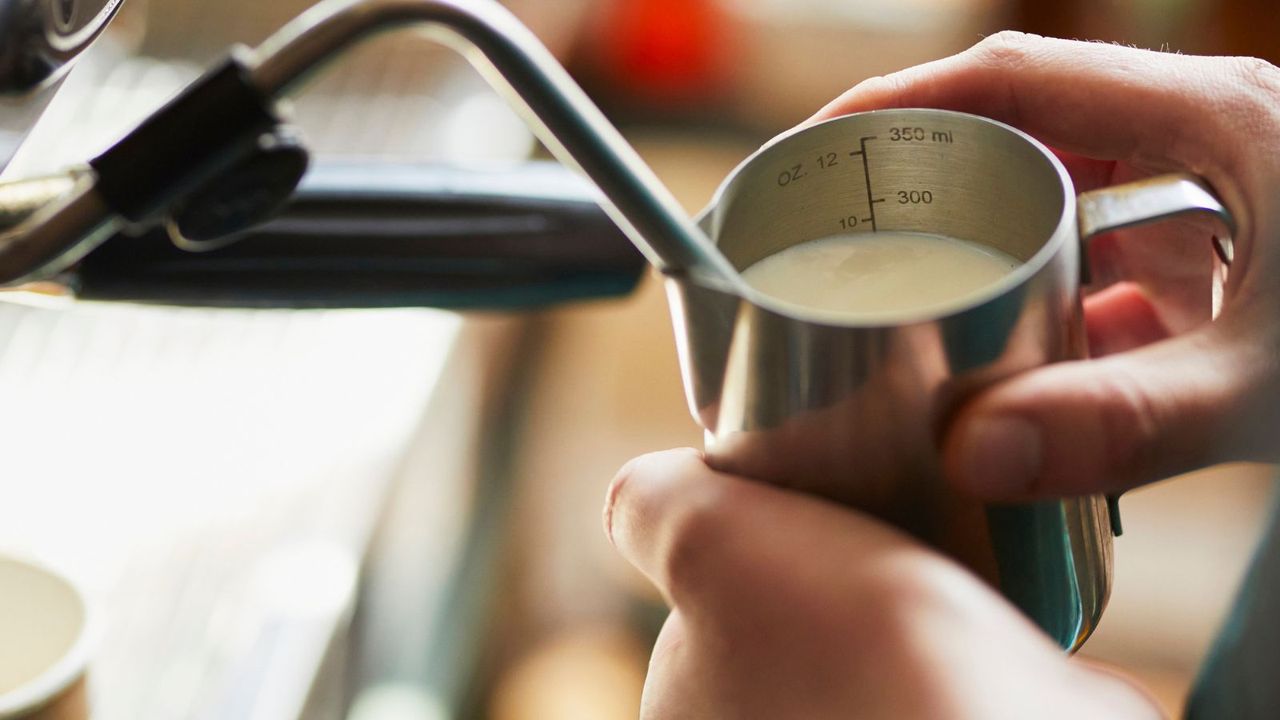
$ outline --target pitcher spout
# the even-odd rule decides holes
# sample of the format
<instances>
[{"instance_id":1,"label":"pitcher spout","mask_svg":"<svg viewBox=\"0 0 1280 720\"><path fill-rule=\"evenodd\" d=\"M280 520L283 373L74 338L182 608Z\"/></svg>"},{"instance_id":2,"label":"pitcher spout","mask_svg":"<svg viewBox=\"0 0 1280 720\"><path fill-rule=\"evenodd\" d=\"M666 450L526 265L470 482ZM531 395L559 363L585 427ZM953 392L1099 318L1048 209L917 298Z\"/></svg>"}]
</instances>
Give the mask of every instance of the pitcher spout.
<instances>
[{"instance_id":1,"label":"pitcher spout","mask_svg":"<svg viewBox=\"0 0 1280 720\"><path fill-rule=\"evenodd\" d=\"M692 417L711 434L716 432L721 398L731 342L737 317L743 300L735 293L700 282L686 274L668 274L664 278L686 398Z\"/></svg>"}]
</instances>

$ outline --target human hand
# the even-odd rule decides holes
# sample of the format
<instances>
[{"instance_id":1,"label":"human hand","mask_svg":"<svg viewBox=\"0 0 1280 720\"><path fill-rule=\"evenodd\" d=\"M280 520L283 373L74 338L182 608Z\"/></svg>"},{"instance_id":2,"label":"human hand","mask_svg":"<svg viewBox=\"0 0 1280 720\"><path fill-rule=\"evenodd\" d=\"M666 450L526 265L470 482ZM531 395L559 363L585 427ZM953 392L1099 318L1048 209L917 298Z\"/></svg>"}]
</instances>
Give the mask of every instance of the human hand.
<instances>
[{"instance_id":1,"label":"human hand","mask_svg":"<svg viewBox=\"0 0 1280 720\"><path fill-rule=\"evenodd\" d=\"M1116 491L1220 461L1280 460L1280 194L1280 70L1256 59L1195 57L1000 32L960 55L863 82L823 109L813 120L859 111L896 107L933 107L977 113L1021 128L1059 151L1080 192L1169 170L1187 170L1207 178L1236 216L1235 257L1218 320L1209 324L1212 257L1208 233L1195 225L1171 223L1100 237L1089 249L1095 277L1121 281L1087 298L1085 310L1091 353L1103 359L1058 364L1025 373L982 393L959 412L944 441L945 472L954 483L980 495L1005 501Z\"/></svg>"},{"instance_id":2,"label":"human hand","mask_svg":"<svg viewBox=\"0 0 1280 720\"><path fill-rule=\"evenodd\" d=\"M1015 609L966 570L896 530L843 506L710 470L695 450L678 450L641 457L624 467L611 485L605 511L606 532L622 554L657 585L673 608L653 653L640 717L650 720L767 718L771 720L838 718L1149 718L1161 715L1149 699L1122 679L1067 656Z\"/></svg>"}]
</instances>

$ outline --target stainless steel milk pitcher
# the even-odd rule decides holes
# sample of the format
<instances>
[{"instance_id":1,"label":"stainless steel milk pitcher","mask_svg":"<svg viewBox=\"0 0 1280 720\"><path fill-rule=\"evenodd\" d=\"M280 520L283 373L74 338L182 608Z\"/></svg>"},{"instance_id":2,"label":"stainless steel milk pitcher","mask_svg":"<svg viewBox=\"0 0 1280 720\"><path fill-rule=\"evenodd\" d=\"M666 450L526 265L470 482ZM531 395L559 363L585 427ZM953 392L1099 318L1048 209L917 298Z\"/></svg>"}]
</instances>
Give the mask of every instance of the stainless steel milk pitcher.
<instances>
[{"instance_id":1,"label":"stainless steel milk pitcher","mask_svg":"<svg viewBox=\"0 0 1280 720\"><path fill-rule=\"evenodd\" d=\"M302 174L296 161L263 165L262 137L276 135L284 119L274 101L359 39L393 27L416 26L464 52L510 98L558 159L581 170L600 189L605 210L666 279L687 394L694 417L707 431L708 460L716 467L844 502L895 523L964 563L999 589L1067 649L1077 647L1095 627L1110 586L1112 516L1103 498L1090 497L1022 506L987 506L951 492L939 478L936 441L949 411L974 391L1029 367L1085 356L1080 300L1081 240L1101 231L1190 211L1207 211L1230 224L1228 213L1199 180L1179 174L1077 196L1064 167L1045 147L1013 128L980 117L934 110L887 110L844 117L793 131L764 147L730 175L697 225L683 214L675 200L527 29L498 4L480 0L331 0L312 9L253 52L241 49L79 174L69 195L34 214L0 241L0 285L72 275L98 245L129 231L169 226L178 249L225 253L225 243L184 243L180 210L191 197L243 174L273 182L260 207L244 207L238 196L210 205L215 226L235 228L273 208ZM1019 260L1020 265L979 298L944 314L906 316L892 323L863 323L790 308L748 287L739 272L772 253L804 241L837 234L886 230L931 232L986 245Z\"/></svg>"},{"instance_id":2,"label":"stainless steel milk pitcher","mask_svg":"<svg viewBox=\"0 0 1280 720\"><path fill-rule=\"evenodd\" d=\"M1214 213L1229 224L1227 212L1199 180L1179 174L1089 193L1078 202L1066 169L1047 148L1014 128L980 117L942 110L898 109L844 116L789 133L748 158L725 180L699 224L738 271L797 243L838 234L910 231L940 234L986 246L1018 260L1019 266L979 296L945 313L862 322L777 302L766 295L728 292L677 276L667 283L690 408L707 433L707 459L717 468L835 499L884 518L953 556L999 588L1066 648L1078 647L1095 627L1109 592L1114 507L1098 496L1019 506L987 506L954 492L941 480L936 445L949 412L975 391L1025 369L1086 355L1080 296L1082 271L1081 242L1090 234L1193 210Z\"/></svg>"}]
</instances>

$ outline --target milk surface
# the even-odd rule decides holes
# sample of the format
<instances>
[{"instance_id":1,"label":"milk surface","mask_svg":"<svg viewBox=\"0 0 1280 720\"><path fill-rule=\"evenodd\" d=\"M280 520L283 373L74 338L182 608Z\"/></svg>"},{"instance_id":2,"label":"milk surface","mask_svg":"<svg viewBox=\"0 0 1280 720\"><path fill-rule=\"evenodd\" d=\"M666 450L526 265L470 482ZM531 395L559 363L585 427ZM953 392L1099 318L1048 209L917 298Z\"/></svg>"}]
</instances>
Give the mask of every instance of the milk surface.
<instances>
[{"instance_id":1,"label":"milk surface","mask_svg":"<svg viewBox=\"0 0 1280 720\"><path fill-rule=\"evenodd\" d=\"M833 236L802 243L759 261L742 272L744 280L754 288L788 304L855 318L884 317L947 309L981 292L1019 265L1015 259L986 247L939 235L909 232L884 231Z\"/></svg>"}]
</instances>

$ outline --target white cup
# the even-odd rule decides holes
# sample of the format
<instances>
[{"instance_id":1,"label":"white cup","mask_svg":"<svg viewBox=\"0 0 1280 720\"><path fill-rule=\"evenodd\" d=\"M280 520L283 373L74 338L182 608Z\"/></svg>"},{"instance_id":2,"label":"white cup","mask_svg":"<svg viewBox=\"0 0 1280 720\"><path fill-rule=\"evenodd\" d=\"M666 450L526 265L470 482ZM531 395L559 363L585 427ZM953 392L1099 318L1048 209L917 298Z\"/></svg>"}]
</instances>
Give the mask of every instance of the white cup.
<instances>
[{"instance_id":1,"label":"white cup","mask_svg":"<svg viewBox=\"0 0 1280 720\"><path fill-rule=\"evenodd\" d=\"M0 555L0 720L85 720L89 717L86 672L90 652L89 609L82 593L66 578L34 562Z\"/></svg>"}]
</instances>

